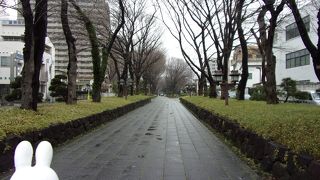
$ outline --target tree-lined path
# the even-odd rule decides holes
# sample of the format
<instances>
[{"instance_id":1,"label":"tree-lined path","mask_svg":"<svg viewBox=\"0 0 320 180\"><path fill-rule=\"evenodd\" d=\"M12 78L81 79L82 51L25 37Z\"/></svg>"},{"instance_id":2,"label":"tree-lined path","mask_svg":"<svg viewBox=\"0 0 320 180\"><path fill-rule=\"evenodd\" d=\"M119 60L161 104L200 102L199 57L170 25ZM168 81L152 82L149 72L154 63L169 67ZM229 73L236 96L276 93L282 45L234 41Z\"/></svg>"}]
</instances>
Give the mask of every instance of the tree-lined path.
<instances>
[{"instance_id":1,"label":"tree-lined path","mask_svg":"<svg viewBox=\"0 0 320 180\"><path fill-rule=\"evenodd\" d=\"M194 179L198 180L205 179L258 179L257 175L235 155L216 137L175 99L171 99L163 97L159 97L152 100L152 103L129 113L83 136L77 138L55 149L53 159L52 167L57 173L61 180L67 180L71 179L78 180L83 179L88 180L99 179L103 180L108 179L144 179L148 180L159 179L171 179L175 180L184 179Z\"/></svg>"}]
</instances>

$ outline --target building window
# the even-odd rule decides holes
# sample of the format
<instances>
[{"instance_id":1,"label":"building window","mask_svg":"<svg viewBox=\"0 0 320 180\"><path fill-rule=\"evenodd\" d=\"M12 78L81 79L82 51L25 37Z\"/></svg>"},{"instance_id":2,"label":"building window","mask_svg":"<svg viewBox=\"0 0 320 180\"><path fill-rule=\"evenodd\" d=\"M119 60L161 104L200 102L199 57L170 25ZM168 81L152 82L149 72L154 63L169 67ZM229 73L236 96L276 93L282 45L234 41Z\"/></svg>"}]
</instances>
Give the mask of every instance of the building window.
<instances>
[{"instance_id":1,"label":"building window","mask_svg":"<svg viewBox=\"0 0 320 180\"><path fill-rule=\"evenodd\" d=\"M252 73L248 73L248 79L252 79Z\"/></svg>"},{"instance_id":2,"label":"building window","mask_svg":"<svg viewBox=\"0 0 320 180\"><path fill-rule=\"evenodd\" d=\"M21 36L2 36L4 41L20 41L18 42L23 41L23 37Z\"/></svg>"},{"instance_id":3,"label":"building window","mask_svg":"<svg viewBox=\"0 0 320 180\"><path fill-rule=\"evenodd\" d=\"M310 63L310 55L308 50L306 49L302 49L304 50L301 50L287 54L286 55L286 67L287 69L302 66L309 65Z\"/></svg>"},{"instance_id":4,"label":"building window","mask_svg":"<svg viewBox=\"0 0 320 180\"><path fill-rule=\"evenodd\" d=\"M299 31L296 23L295 22L287 26L286 27L286 40L292 39L293 38L299 36ZM307 16L303 18L302 18L308 32L310 31L310 17L309 15Z\"/></svg>"},{"instance_id":5,"label":"building window","mask_svg":"<svg viewBox=\"0 0 320 180\"><path fill-rule=\"evenodd\" d=\"M1 56L0 59L1 63L0 64L1 67L10 67L10 57L6 56Z\"/></svg>"}]
</instances>

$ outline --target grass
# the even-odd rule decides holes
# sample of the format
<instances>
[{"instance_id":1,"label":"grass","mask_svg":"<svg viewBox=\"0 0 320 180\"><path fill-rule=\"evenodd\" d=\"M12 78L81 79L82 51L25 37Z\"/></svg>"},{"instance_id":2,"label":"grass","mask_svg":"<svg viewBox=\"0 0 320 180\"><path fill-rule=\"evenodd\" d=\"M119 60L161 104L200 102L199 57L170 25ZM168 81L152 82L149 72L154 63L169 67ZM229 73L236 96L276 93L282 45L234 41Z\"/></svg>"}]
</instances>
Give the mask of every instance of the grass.
<instances>
[{"instance_id":1,"label":"grass","mask_svg":"<svg viewBox=\"0 0 320 180\"><path fill-rule=\"evenodd\" d=\"M183 97L188 101L212 112L220 116L227 117L232 120L237 122L246 129L249 129L265 137L287 146L295 152L311 154L318 159L320 159L320 107L306 104L288 104L268 105L264 102L254 101L244 101L230 100L229 106L225 106L223 100L211 99L204 97Z\"/></svg>"},{"instance_id":2,"label":"grass","mask_svg":"<svg viewBox=\"0 0 320 180\"><path fill-rule=\"evenodd\" d=\"M19 134L32 131L41 129L49 126L53 124L63 123L79 118L105 111L105 110L114 109L149 97L140 95L138 96L129 96L127 100L123 98L113 97L107 97L103 98L101 103L95 103L86 100L80 101L75 105L67 105L63 103L41 104L38 108L37 112L30 111L12 107L6 108L0 108L0 140L6 136L12 134Z\"/></svg>"}]
</instances>

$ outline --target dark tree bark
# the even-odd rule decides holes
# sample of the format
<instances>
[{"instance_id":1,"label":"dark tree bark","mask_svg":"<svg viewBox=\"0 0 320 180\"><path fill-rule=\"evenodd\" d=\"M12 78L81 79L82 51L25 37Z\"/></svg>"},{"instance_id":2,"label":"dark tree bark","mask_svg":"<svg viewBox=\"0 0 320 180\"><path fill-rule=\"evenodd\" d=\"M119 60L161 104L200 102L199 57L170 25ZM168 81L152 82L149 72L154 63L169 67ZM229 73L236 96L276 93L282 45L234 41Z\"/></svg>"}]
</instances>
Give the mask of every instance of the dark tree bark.
<instances>
[{"instance_id":1,"label":"dark tree bark","mask_svg":"<svg viewBox=\"0 0 320 180\"><path fill-rule=\"evenodd\" d=\"M68 1L66 0L61 0L61 18L62 26L68 48L69 61L68 66L68 70L67 74L68 76L67 95L67 99L66 103L69 104L76 104L77 102L76 88L77 88L76 82L77 76L77 63L76 48L75 43L76 39L74 38L70 29L68 18Z\"/></svg>"},{"instance_id":2,"label":"dark tree bark","mask_svg":"<svg viewBox=\"0 0 320 180\"><path fill-rule=\"evenodd\" d=\"M24 59L24 66L22 72L22 101L21 108L24 109L32 109L33 94L32 91L33 91L32 84L32 80L34 72L34 41L33 32L34 28L33 27L33 15L31 7L30 2L29 0L21 0L23 15L25 21L25 25L24 40L25 43L23 51Z\"/></svg>"},{"instance_id":3,"label":"dark tree bark","mask_svg":"<svg viewBox=\"0 0 320 180\"><path fill-rule=\"evenodd\" d=\"M319 81L320 79L320 10L319 8L317 16L318 22L318 27L317 31L318 39L317 46L315 46L312 42L310 38L307 30L303 21L300 13L295 0L287 0L287 4L291 10L297 24L298 29L302 40L304 44L310 53L310 54L312 58L314 70Z\"/></svg>"},{"instance_id":4,"label":"dark tree bark","mask_svg":"<svg viewBox=\"0 0 320 180\"><path fill-rule=\"evenodd\" d=\"M45 39L47 35L47 0L36 0L35 10L35 14L34 33L34 43L35 41L34 48L34 57L35 71L33 77L33 86L32 84L33 90L32 94L33 96L32 110L37 110L38 96L40 84L39 75L40 77L40 72L43 56L43 55L45 48Z\"/></svg>"},{"instance_id":5,"label":"dark tree bark","mask_svg":"<svg viewBox=\"0 0 320 180\"><path fill-rule=\"evenodd\" d=\"M242 8L244 4L244 0L239 0L238 8L237 23L238 28L237 30L239 38L241 48L242 52L242 70L241 79L237 88L237 99L240 100L244 100L245 98L245 90L248 78L248 51L247 44L243 30L242 25Z\"/></svg>"},{"instance_id":6,"label":"dark tree bark","mask_svg":"<svg viewBox=\"0 0 320 180\"><path fill-rule=\"evenodd\" d=\"M47 0L35 0L35 14L33 18L30 1L26 0L21 0L23 11L23 15L25 19L25 37L24 60L25 62L23 70L22 95L22 103L21 108L26 109L31 109L37 112L38 95L40 84L39 78L42 61L43 54L45 47L45 40L47 33Z\"/></svg>"},{"instance_id":7,"label":"dark tree bark","mask_svg":"<svg viewBox=\"0 0 320 180\"><path fill-rule=\"evenodd\" d=\"M204 87L206 82L205 77L201 72L201 75L198 82L198 94L199 96L203 96L204 94Z\"/></svg>"}]
</instances>

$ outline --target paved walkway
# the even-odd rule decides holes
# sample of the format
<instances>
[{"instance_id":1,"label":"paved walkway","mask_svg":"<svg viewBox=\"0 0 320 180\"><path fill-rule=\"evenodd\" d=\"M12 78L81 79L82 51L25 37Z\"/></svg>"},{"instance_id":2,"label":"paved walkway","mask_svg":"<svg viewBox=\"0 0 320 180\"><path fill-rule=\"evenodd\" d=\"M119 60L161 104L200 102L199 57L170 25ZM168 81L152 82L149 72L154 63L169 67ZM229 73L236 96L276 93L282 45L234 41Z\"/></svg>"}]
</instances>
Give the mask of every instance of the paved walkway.
<instances>
[{"instance_id":1,"label":"paved walkway","mask_svg":"<svg viewBox=\"0 0 320 180\"><path fill-rule=\"evenodd\" d=\"M206 179L229 179L233 180L242 179L258 179L255 173L232 153L228 148L190 113L181 105L177 99L171 99L164 97L158 97L149 104L111 122L86 135L79 137L63 146L56 148L54 154L52 167L57 173L61 180L67 180L71 179L75 180L114 179L143 179L147 180L162 179L171 179L175 180L186 179L193 179L197 180Z\"/></svg>"}]
</instances>

